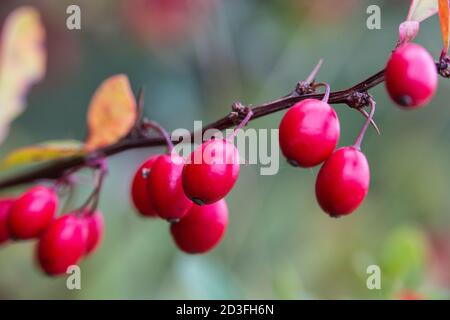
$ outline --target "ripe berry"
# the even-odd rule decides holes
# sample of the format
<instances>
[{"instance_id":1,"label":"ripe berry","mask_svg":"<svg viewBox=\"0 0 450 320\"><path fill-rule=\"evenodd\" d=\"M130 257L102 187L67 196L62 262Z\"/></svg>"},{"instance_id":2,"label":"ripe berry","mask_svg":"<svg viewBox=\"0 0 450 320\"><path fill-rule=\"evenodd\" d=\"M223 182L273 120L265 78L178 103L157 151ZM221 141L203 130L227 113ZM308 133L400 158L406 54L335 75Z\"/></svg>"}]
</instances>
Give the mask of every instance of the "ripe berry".
<instances>
[{"instance_id":1,"label":"ripe berry","mask_svg":"<svg viewBox=\"0 0 450 320\"><path fill-rule=\"evenodd\" d=\"M238 177L240 168L238 151L234 145L226 140L211 140L204 143L190 154L190 159L183 169L182 181L184 191L189 198L197 204L210 204L216 202L224 197L230 192Z\"/></svg>"},{"instance_id":2,"label":"ripe berry","mask_svg":"<svg viewBox=\"0 0 450 320\"><path fill-rule=\"evenodd\" d=\"M141 215L146 216L153 217L157 216L157 215L148 195L147 190L147 181L148 175L152 167L158 156L153 156L142 163L136 172L132 181L131 192L131 197L134 205L137 210Z\"/></svg>"},{"instance_id":3,"label":"ripe berry","mask_svg":"<svg viewBox=\"0 0 450 320\"><path fill-rule=\"evenodd\" d=\"M361 203L364 199L369 189L370 177L369 165L365 156L358 148L352 147L345 147L337 150L325 161L318 174L316 182L316 196L319 203L323 210L331 216L336 217L349 214L355 210Z\"/></svg>"},{"instance_id":4,"label":"ripe berry","mask_svg":"<svg viewBox=\"0 0 450 320\"><path fill-rule=\"evenodd\" d=\"M8 219L10 212L10 210L14 202L14 199L10 198L2 198L4 199L0 199L0 245L7 241L10 238L8 224Z\"/></svg>"},{"instance_id":5,"label":"ripe berry","mask_svg":"<svg viewBox=\"0 0 450 320\"><path fill-rule=\"evenodd\" d=\"M49 275L55 275L64 274L69 266L78 264L85 251L85 226L82 220L73 214L67 214L53 221L40 239L37 245L37 259L42 269Z\"/></svg>"},{"instance_id":6,"label":"ripe berry","mask_svg":"<svg viewBox=\"0 0 450 320\"><path fill-rule=\"evenodd\" d=\"M174 154L172 155L162 155L157 158L148 177L147 190L148 194L157 214L162 218L169 220L175 219L179 219L186 215L193 204L184 194L181 182L181 176L184 163L184 159Z\"/></svg>"},{"instance_id":7,"label":"ripe berry","mask_svg":"<svg viewBox=\"0 0 450 320\"><path fill-rule=\"evenodd\" d=\"M281 150L290 163L297 166L306 167L313 167L325 161L331 154L334 150L338 142L340 134L340 124L335 110L327 103L319 100L311 99L307 99L297 103L286 113L281 122L279 128L279 139Z\"/></svg>"},{"instance_id":8,"label":"ripe berry","mask_svg":"<svg viewBox=\"0 0 450 320\"><path fill-rule=\"evenodd\" d=\"M87 255L94 251L98 246L102 240L104 229L104 222L103 215L98 211L92 212L94 213L87 212L82 215L82 219L85 225L86 230L85 239L85 255Z\"/></svg>"},{"instance_id":9,"label":"ripe berry","mask_svg":"<svg viewBox=\"0 0 450 320\"><path fill-rule=\"evenodd\" d=\"M51 222L57 209L58 199L57 195L53 189L43 186L37 186L30 189L19 197L12 206L8 221L9 230L12 237L18 239L29 239L40 236Z\"/></svg>"},{"instance_id":10,"label":"ripe berry","mask_svg":"<svg viewBox=\"0 0 450 320\"><path fill-rule=\"evenodd\" d=\"M228 224L228 210L227 205L224 199L209 205L199 206L195 204L186 216L178 222L171 224L171 234L177 245L184 252L192 254L199 253L204 253L215 247L220 241L224 234Z\"/></svg>"},{"instance_id":11,"label":"ripe berry","mask_svg":"<svg viewBox=\"0 0 450 320\"><path fill-rule=\"evenodd\" d=\"M406 108L417 108L426 105L432 98L437 88L438 78L436 66L432 57L422 46L416 44L410 43L397 48L392 54L387 64L385 72L385 81L387 90L391 98L399 105Z\"/></svg>"}]
</instances>

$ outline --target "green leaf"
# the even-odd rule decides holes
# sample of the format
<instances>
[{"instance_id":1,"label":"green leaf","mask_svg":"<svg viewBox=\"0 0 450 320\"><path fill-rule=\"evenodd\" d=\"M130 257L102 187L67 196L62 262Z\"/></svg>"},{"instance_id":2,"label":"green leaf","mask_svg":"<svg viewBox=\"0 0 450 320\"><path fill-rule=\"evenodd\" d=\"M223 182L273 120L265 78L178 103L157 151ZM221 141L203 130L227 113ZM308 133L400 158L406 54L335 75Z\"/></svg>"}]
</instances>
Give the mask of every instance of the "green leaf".
<instances>
[{"instance_id":1,"label":"green leaf","mask_svg":"<svg viewBox=\"0 0 450 320\"><path fill-rule=\"evenodd\" d=\"M49 141L41 144L29 146L17 149L5 156L0 162L0 170L4 170L23 165L59 159L71 156L84 154L84 144L81 142L73 140L64 140L60 141Z\"/></svg>"}]
</instances>

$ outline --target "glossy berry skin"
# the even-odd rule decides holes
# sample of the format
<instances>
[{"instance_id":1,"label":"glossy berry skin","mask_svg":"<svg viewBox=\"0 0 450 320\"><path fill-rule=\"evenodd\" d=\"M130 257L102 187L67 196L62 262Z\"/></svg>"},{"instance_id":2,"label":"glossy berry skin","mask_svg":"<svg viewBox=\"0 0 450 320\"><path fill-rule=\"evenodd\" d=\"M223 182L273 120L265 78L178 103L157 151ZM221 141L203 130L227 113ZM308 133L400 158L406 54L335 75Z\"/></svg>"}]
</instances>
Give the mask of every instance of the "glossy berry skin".
<instances>
[{"instance_id":1,"label":"glossy berry skin","mask_svg":"<svg viewBox=\"0 0 450 320\"><path fill-rule=\"evenodd\" d=\"M3 198L1 199L0 200L0 245L8 241L10 237L9 233L8 220L9 214L11 209L14 202L14 198Z\"/></svg>"},{"instance_id":2,"label":"glossy berry skin","mask_svg":"<svg viewBox=\"0 0 450 320\"><path fill-rule=\"evenodd\" d=\"M162 155L157 158L148 177L147 189L148 195L159 217L169 220L174 220L179 219L186 215L193 204L184 193L181 182L181 176L184 164L184 159L174 154L172 156L168 155Z\"/></svg>"},{"instance_id":3,"label":"glossy berry skin","mask_svg":"<svg viewBox=\"0 0 450 320\"><path fill-rule=\"evenodd\" d=\"M210 140L204 143L192 152L188 161L183 170L182 182L184 191L189 198L199 205L214 203L226 196L230 192L238 178L240 169L239 153L236 147L231 143L226 140L219 139L217 140Z\"/></svg>"},{"instance_id":4,"label":"glossy berry skin","mask_svg":"<svg viewBox=\"0 0 450 320\"><path fill-rule=\"evenodd\" d=\"M352 213L361 203L367 194L370 182L370 172L368 163L364 153L353 147L344 147L335 151L322 166L318 174L316 182L316 197L322 209L331 216L338 217Z\"/></svg>"},{"instance_id":5,"label":"glossy berry skin","mask_svg":"<svg viewBox=\"0 0 450 320\"><path fill-rule=\"evenodd\" d=\"M397 48L392 54L387 64L385 72L385 84L390 97L400 106L406 109L412 109L421 107L427 104L432 98L436 90L438 82L438 76L435 63L432 56L421 46L413 43L409 43Z\"/></svg>"},{"instance_id":6,"label":"glossy berry skin","mask_svg":"<svg viewBox=\"0 0 450 320\"><path fill-rule=\"evenodd\" d=\"M83 214L81 218L84 223L85 227L85 255L88 255L97 249L103 237L104 229L104 221L103 216L100 211L96 211L92 213L87 212Z\"/></svg>"},{"instance_id":7,"label":"glossy berry skin","mask_svg":"<svg viewBox=\"0 0 450 320\"><path fill-rule=\"evenodd\" d=\"M153 156L140 165L133 178L131 186L131 198L134 205L137 210L141 215L149 217L156 217L157 215L149 196L147 190L147 182L148 174L152 168L158 156ZM147 177L143 176L145 171L147 171Z\"/></svg>"},{"instance_id":8,"label":"glossy berry skin","mask_svg":"<svg viewBox=\"0 0 450 320\"><path fill-rule=\"evenodd\" d=\"M51 188L43 186L35 186L24 193L15 201L11 209L8 221L8 224L11 236L16 239L29 239L37 237L41 235L52 221L56 212L58 203L58 198L56 192Z\"/></svg>"},{"instance_id":9,"label":"glossy berry skin","mask_svg":"<svg viewBox=\"0 0 450 320\"><path fill-rule=\"evenodd\" d=\"M43 271L49 275L58 275L65 274L69 266L77 264L80 260L85 252L85 226L83 220L73 214L67 214L53 221L46 231L39 240L37 247L37 259Z\"/></svg>"},{"instance_id":10,"label":"glossy berry skin","mask_svg":"<svg viewBox=\"0 0 450 320\"><path fill-rule=\"evenodd\" d=\"M199 206L195 204L186 216L178 222L171 225L171 233L173 238L179 249L187 253L193 254L204 253L214 248L221 240L226 230L228 223L228 208L224 199L223 199L215 203L209 205Z\"/></svg>"},{"instance_id":11,"label":"glossy berry skin","mask_svg":"<svg viewBox=\"0 0 450 320\"><path fill-rule=\"evenodd\" d=\"M288 111L284 116L279 127L279 137L280 147L283 154L292 165L303 167L312 167L321 163L327 159L335 149L340 137L340 124L335 110L328 104L319 100L311 99L307 99L297 103L292 107Z\"/></svg>"}]
</instances>

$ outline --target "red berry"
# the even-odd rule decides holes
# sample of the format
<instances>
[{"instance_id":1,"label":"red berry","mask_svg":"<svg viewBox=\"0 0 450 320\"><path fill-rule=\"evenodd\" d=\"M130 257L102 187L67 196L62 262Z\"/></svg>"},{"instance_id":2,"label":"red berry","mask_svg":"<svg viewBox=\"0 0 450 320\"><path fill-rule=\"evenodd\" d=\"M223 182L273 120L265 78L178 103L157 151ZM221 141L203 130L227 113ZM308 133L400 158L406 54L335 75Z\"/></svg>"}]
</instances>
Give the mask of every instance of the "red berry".
<instances>
[{"instance_id":1,"label":"red berry","mask_svg":"<svg viewBox=\"0 0 450 320\"><path fill-rule=\"evenodd\" d=\"M153 217L157 216L157 215L148 195L147 190L147 181L148 175L154 164L158 156L153 156L140 165L139 169L136 172L133 179L131 189L131 197L134 205L137 210L140 214L144 216Z\"/></svg>"},{"instance_id":2,"label":"red berry","mask_svg":"<svg viewBox=\"0 0 450 320\"><path fill-rule=\"evenodd\" d=\"M181 176L184 163L184 159L174 154L172 156L168 155L162 155L157 158L148 177L147 190L148 194L157 214L162 218L169 220L175 219L179 219L186 215L193 204L184 194L181 182Z\"/></svg>"},{"instance_id":3,"label":"red berry","mask_svg":"<svg viewBox=\"0 0 450 320\"><path fill-rule=\"evenodd\" d=\"M364 154L356 148L352 147L345 147L337 150L325 161L318 174L316 182L316 196L319 203L323 210L331 216L336 217L349 214L355 210L361 203L364 199L369 189L370 177L370 172L368 163Z\"/></svg>"},{"instance_id":4,"label":"red berry","mask_svg":"<svg viewBox=\"0 0 450 320\"><path fill-rule=\"evenodd\" d=\"M183 170L182 182L184 191L189 198L199 205L206 204L210 204L216 202L224 197L230 192L238 177L240 168L238 151L234 145L226 140L211 140L202 144L191 153L190 160L185 166Z\"/></svg>"},{"instance_id":5,"label":"red berry","mask_svg":"<svg viewBox=\"0 0 450 320\"><path fill-rule=\"evenodd\" d=\"M191 254L200 253L204 253L214 248L221 240L226 230L228 223L228 210L227 205L224 199L209 205L199 206L195 204L186 216L178 222L171 224L171 233L178 247L183 251Z\"/></svg>"},{"instance_id":6,"label":"red berry","mask_svg":"<svg viewBox=\"0 0 450 320\"><path fill-rule=\"evenodd\" d=\"M73 214L67 214L53 221L40 239L37 245L37 259L43 271L50 275L55 275L64 274L69 266L78 264L85 251L85 226L82 220Z\"/></svg>"},{"instance_id":7,"label":"red berry","mask_svg":"<svg viewBox=\"0 0 450 320\"><path fill-rule=\"evenodd\" d=\"M391 98L399 105L406 108L417 108L426 105L432 98L437 88L438 78L436 67L432 56L420 45L409 43L400 47L393 52L387 64L385 72L385 82L387 90Z\"/></svg>"},{"instance_id":8,"label":"red berry","mask_svg":"<svg viewBox=\"0 0 450 320\"><path fill-rule=\"evenodd\" d=\"M20 239L29 239L37 237L41 235L54 218L58 203L58 198L56 192L51 188L43 186L37 186L30 189L19 197L12 206L8 222L10 233L13 238Z\"/></svg>"},{"instance_id":9,"label":"red berry","mask_svg":"<svg viewBox=\"0 0 450 320\"><path fill-rule=\"evenodd\" d=\"M307 99L297 103L286 113L281 122L279 128L279 140L281 149L284 155L291 164L303 167L313 167L325 161L331 154L334 150L338 142L340 135L340 124L335 110L327 103L313 99Z\"/></svg>"},{"instance_id":10,"label":"red berry","mask_svg":"<svg viewBox=\"0 0 450 320\"><path fill-rule=\"evenodd\" d=\"M86 229L85 240L85 255L87 255L94 251L98 246L102 240L104 229L104 221L103 216L100 211L96 211L92 213L85 212L82 217Z\"/></svg>"},{"instance_id":11,"label":"red berry","mask_svg":"<svg viewBox=\"0 0 450 320\"><path fill-rule=\"evenodd\" d=\"M0 199L0 245L9 240L10 236L9 234L8 221L10 210L11 209L14 202L14 199L10 198L2 198L4 199Z\"/></svg>"}]
</instances>

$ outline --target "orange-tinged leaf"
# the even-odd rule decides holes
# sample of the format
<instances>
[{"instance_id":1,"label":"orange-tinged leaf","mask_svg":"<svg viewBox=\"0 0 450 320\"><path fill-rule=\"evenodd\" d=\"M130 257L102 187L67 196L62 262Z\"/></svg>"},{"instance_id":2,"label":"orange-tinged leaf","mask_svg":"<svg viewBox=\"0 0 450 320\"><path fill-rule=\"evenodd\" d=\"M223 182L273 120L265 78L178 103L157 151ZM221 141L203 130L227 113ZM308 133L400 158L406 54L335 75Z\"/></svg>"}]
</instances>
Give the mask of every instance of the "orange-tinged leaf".
<instances>
[{"instance_id":1,"label":"orange-tinged leaf","mask_svg":"<svg viewBox=\"0 0 450 320\"><path fill-rule=\"evenodd\" d=\"M52 160L56 160L70 156L81 155L85 153L83 142L72 140L63 140L61 141L51 141L36 145L29 146L17 149L5 156L0 162L0 170L9 169L13 167Z\"/></svg>"},{"instance_id":2,"label":"orange-tinged leaf","mask_svg":"<svg viewBox=\"0 0 450 320\"><path fill-rule=\"evenodd\" d=\"M411 3L408 14L407 20L412 21L422 22L424 20L432 16L438 12L438 0L412 0Z\"/></svg>"},{"instance_id":3,"label":"orange-tinged leaf","mask_svg":"<svg viewBox=\"0 0 450 320\"><path fill-rule=\"evenodd\" d=\"M25 106L26 95L32 85L39 81L44 77L46 68L45 31L40 18L38 11L32 7L26 6L14 10L6 19L1 36L0 53L0 143L9 131L9 125L23 110Z\"/></svg>"},{"instance_id":4,"label":"orange-tinged leaf","mask_svg":"<svg viewBox=\"0 0 450 320\"><path fill-rule=\"evenodd\" d=\"M116 142L128 134L135 122L137 117L136 102L128 78L124 75L115 75L105 80L97 90L92 99L89 107L87 119L89 131L86 147L87 150L92 150L112 144Z\"/></svg>"},{"instance_id":5,"label":"orange-tinged leaf","mask_svg":"<svg viewBox=\"0 0 450 320\"><path fill-rule=\"evenodd\" d=\"M439 0L439 15L442 34L444 47L443 49L445 53L447 53L449 46L449 23L450 25L449 15L450 7L449 0Z\"/></svg>"}]
</instances>

